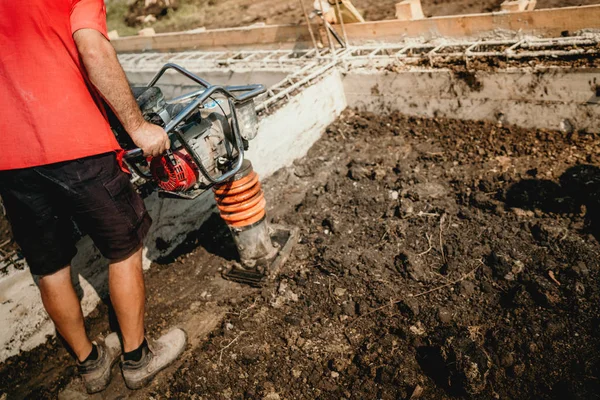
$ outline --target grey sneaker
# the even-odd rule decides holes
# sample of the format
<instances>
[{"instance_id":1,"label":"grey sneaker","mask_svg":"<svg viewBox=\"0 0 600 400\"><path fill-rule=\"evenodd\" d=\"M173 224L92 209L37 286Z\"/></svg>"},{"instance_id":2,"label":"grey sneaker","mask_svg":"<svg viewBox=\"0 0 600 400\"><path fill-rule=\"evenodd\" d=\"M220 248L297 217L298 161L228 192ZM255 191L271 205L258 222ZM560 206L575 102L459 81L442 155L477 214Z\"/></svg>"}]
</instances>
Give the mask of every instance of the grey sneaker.
<instances>
[{"instance_id":1,"label":"grey sneaker","mask_svg":"<svg viewBox=\"0 0 600 400\"><path fill-rule=\"evenodd\" d=\"M111 379L111 371L112 367L120 357L121 353L121 345L119 337L116 333L110 333L104 340L99 343L93 342L97 346L98 354L98 359L82 363L78 363L77 367L83 379L87 392L91 394L102 391L108 387Z\"/></svg>"},{"instance_id":2,"label":"grey sneaker","mask_svg":"<svg viewBox=\"0 0 600 400\"><path fill-rule=\"evenodd\" d=\"M175 328L152 343L148 340L148 349L145 349L141 359L137 362L129 361L122 361L122 370L125 383L128 388L134 390L140 389L148 384L158 373L171 364L183 353L187 342L187 334L181 329Z\"/></svg>"}]
</instances>

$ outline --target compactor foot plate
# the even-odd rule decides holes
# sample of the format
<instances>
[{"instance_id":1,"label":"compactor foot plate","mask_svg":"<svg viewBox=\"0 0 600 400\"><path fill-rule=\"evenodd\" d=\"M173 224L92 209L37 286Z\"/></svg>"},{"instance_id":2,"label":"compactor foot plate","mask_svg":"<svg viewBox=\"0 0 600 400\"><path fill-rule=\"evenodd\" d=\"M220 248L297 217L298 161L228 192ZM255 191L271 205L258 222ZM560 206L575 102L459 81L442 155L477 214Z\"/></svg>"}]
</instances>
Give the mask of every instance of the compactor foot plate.
<instances>
[{"instance_id":1,"label":"compactor foot plate","mask_svg":"<svg viewBox=\"0 0 600 400\"><path fill-rule=\"evenodd\" d=\"M279 273L281 268L288 259L294 246L298 243L299 232L298 228L294 228L290 229L279 225L271 225L272 232L271 237L274 244L278 246L279 250L275 258L269 264L262 266L259 265L251 269L246 268L237 263L231 265L222 273L225 279L249 285L253 287L262 287L266 282L275 278Z\"/></svg>"}]
</instances>

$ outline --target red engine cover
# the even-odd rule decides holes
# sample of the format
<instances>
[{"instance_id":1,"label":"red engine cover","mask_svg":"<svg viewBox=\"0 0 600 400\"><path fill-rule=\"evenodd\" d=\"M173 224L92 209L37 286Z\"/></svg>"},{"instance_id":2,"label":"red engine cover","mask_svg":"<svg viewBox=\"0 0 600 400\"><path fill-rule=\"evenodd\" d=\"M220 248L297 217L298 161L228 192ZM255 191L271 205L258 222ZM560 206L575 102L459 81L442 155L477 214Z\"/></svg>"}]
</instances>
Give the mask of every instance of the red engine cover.
<instances>
[{"instance_id":1,"label":"red engine cover","mask_svg":"<svg viewBox=\"0 0 600 400\"><path fill-rule=\"evenodd\" d=\"M175 192L186 191L193 187L198 182L199 172L190 155L183 149L172 151L172 156L175 162L172 162L169 156L165 155L151 159L150 166L151 173L157 183L163 190Z\"/></svg>"}]
</instances>

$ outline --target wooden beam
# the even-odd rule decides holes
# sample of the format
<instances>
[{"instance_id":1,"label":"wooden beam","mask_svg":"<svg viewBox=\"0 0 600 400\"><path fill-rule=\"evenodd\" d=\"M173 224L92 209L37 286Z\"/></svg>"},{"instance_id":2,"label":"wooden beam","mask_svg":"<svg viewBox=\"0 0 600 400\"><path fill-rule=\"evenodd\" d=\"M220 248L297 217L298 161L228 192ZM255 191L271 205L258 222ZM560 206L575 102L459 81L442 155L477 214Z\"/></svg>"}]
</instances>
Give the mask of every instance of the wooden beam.
<instances>
[{"instance_id":1,"label":"wooden beam","mask_svg":"<svg viewBox=\"0 0 600 400\"><path fill-rule=\"evenodd\" d=\"M202 32L181 32L158 34L149 37L135 36L119 38L111 42L118 52L167 51L174 51L198 49L209 49L214 50L230 48L238 48L256 46L292 43L293 44L304 42L311 44L311 38L307 25L275 25L271 26L209 30Z\"/></svg>"},{"instance_id":2,"label":"wooden beam","mask_svg":"<svg viewBox=\"0 0 600 400\"><path fill-rule=\"evenodd\" d=\"M507 12L519 12L527 10L528 4L529 4L529 0L514 0L510 1L504 1L501 5L501 10Z\"/></svg>"},{"instance_id":3,"label":"wooden beam","mask_svg":"<svg viewBox=\"0 0 600 400\"><path fill-rule=\"evenodd\" d=\"M155 30L152 28L145 28L143 29L138 31L138 35L141 36L155 36L156 34Z\"/></svg>"},{"instance_id":4,"label":"wooden beam","mask_svg":"<svg viewBox=\"0 0 600 400\"><path fill-rule=\"evenodd\" d=\"M537 0L506 0L501 5L501 10L504 11L509 12L532 11L534 10L537 4Z\"/></svg>"},{"instance_id":5,"label":"wooden beam","mask_svg":"<svg viewBox=\"0 0 600 400\"><path fill-rule=\"evenodd\" d=\"M341 13L341 19L343 18L344 23L350 23L365 22L363 17L352 3L350 0L343 0L338 3ZM336 9L336 11L336 17L338 14ZM336 23L340 23L338 20ZM336 6L332 8L337 8Z\"/></svg>"},{"instance_id":6,"label":"wooden beam","mask_svg":"<svg viewBox=\"0 0 600 400\"><path fill-rule=\"evenodd\" d=\"M600 29L600 5L585 6L507 13L493 13L438 17L408 21L393 20L352 24L345 24L349 39L354 45L371 41L397 41L412 37L421 37L426 39L440 37L470 38L496 30L509 31L536 35L542 37L558 37L564 32L572 33L582 29ZM175 33L159 34L149 37L130 37L117 39L112 42L117 52L166 51L178 51L196 49L228 49L251 48L255 49L291 47L311 47L311 39L307 25L281 25L260 27L223 29L192 33ZM321 28L321 38L325 40L325 33ZM333 26L341 32L340 28Z\"/></svg>"},{"instance_id":7,"label":"wooden beam","mask_svg":"<svg viewBox=\"0 0 600 400\"><path fill-rule=\"evenodd\" d=\"M423 19L424 15L422 9L421 0L405 0L396 4L396 19L406 21L408 20Z\"/></svg>"},{"instance_id":8,"label":"wooden beam","mask_svg":"<svg viewBox=\"0 0 600 400\"><path fill-rule=\"evenodd\" d=\"M119 35L117 30L113 30L109 32L108 33L108 37L111 41L119 38Z\"/></svg>"},{"instance_id":9,"label":"wooden beam","mask_svg":"<svg viewBox=\"0 0 600 400\"><path fill-rule=\"evenodd\" d=\"M441 37L467 38L498 30L509 31L535 35L542 37L557 37L566 32L572 33L584 29L600 29L600 5L590 5L592 6L571 7L555 9L548 9L509 13L493 13L438 17L409 21L399 21L395 20L349 24L346 28L349 39L354 45L370 41L388 41L402 40L408 37L422 37L426 39Z\"/></svg>"},{"instance_id":10,"label":"wooden beam","mask_svg":"<svg viewBox=\"0 0 600 400\"><path fill-rule=\"evenodd\" d=\"M526 10L528 11L532 11L536 8L537 4L537 0L530 0L527 6Z\"/></svg>"}]
</instances>

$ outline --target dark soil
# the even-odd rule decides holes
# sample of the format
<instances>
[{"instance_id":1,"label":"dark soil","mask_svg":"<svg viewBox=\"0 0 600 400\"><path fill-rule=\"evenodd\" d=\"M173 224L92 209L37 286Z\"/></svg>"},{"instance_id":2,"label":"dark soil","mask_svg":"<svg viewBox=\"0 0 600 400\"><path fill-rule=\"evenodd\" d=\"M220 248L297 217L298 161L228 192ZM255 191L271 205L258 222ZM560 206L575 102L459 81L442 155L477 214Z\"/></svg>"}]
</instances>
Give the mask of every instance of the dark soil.
<instances>
[{"instance_id":1,"label":"dark soil","mask_svg":"<svg viewBox=\"0 0 600 400\"><path fill-rule=\"evenodd\" d=\"M598 137L584 134L571 135L441 119L415 119L396 114L384 117L347 111L295 169L283 172L269 182L281 201L288 200L297 180L311 182L308 192L280 222L302 228L302 240L275 287L267 288L234 308L222 328L185 362L157 397L197 398L283 398L363 399L453 398L590 399L600 393L600 332L598 242L595 210L600 186Z\"/></svg>"},{"instance_id":2,"label":"dark soil","mask_svg":"<svg viewBox=\"0 0 600 400\"><path fill-rule=\"evenodd\" d=\"M179 322L189 330L201 324L209 311L221 316L206 339L198 335L181 361L143 393L131 393L115 382L107 397L201 399L449 399L453 398L592 399L600 392L600 315L598 217L600 143L595 135L580 133L567 134L444 119L419 119L396 114L382 116L347 110L303 160L265 181L273 222L301 228L301 240L276 281L262 289L250 289L220 280L217 269L231 258L233 250L222 226L214 219L172 257L148 272L150 331L155 332ZM53 398L75 375L65 351L55 342L13 359L0 369L0 390L32 398ZM91 319L92 333L108 330L105 305Z\"/></svg>"}]
</instances>

